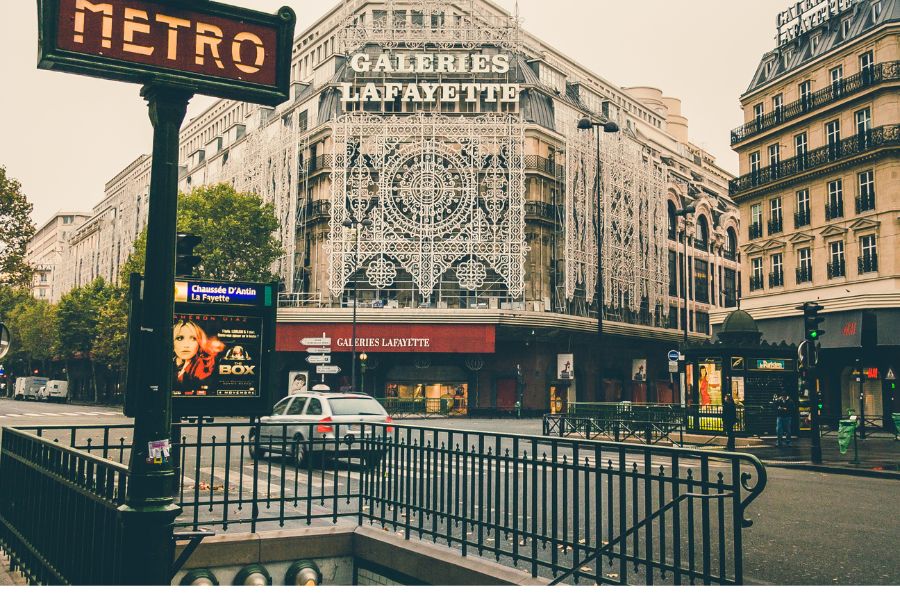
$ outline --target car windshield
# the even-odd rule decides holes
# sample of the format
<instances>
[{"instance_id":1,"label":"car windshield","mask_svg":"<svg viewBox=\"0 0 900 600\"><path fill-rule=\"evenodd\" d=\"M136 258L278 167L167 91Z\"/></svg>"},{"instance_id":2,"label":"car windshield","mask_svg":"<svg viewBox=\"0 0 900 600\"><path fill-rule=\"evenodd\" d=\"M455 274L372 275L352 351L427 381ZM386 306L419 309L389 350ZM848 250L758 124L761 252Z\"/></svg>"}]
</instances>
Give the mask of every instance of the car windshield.
<instances>
[{"instance_id":1,"label":"car windshield","mask_svg":"<svg viewBox=\"0 0 900 600\"><path fill-rule=\"evenodd\" d=\"M328 399L333 415L384 415L388 414L378 401L373 398L359 397L334 397Z\"/></svg>"}]
</instances>

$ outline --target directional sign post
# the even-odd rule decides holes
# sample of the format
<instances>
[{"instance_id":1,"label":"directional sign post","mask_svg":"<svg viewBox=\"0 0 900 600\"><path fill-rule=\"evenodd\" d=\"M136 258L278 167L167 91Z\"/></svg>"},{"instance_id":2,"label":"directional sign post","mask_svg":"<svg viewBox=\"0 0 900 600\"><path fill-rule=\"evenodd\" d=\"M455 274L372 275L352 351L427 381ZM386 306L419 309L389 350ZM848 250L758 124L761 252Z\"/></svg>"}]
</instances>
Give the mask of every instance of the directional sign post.
<instances>
[{"instance_id":1,"label":"directional sign post","mask_svg":"<svg viewBox=\"0 0 900 600\"><path fill-rule=\"evenodd\" d=\"M311 347L307 348L307 352L311 354L330 354L332 351L330 347Z\"/></svg>"},{"instance_id":2,"label":"directional sign post","mask_svg":"<svg viewBox=\"0 0 900 600\"><path fill-rule=\"evenodd\" d=\"M338 374L342 371L338 365L316 365L316 373L324 375L325 374Z\"/></svg>"},{"instance_id":3,"label":"directional sign post","mask_svg":"<svg viewBox=\"0 0 900 600\"><path fill-rule=\"evenodd\" d=\"M310 364L315 364L319 365L324 364L331 364L331 355L312 355L306 357L306 361Z\"/></svg>"},{"instance_id":4,"label":"directional sign post","mask_svg":"<svg viewBox=\"0 0 900 600\"><path fill-rule=\"evenodd\" d=\"M331 342L331 338L326 337L322 337L314 338L303 338L300 340L300 344L307 347L314 346L330 346Z\"/></svg>"}]
</instances>

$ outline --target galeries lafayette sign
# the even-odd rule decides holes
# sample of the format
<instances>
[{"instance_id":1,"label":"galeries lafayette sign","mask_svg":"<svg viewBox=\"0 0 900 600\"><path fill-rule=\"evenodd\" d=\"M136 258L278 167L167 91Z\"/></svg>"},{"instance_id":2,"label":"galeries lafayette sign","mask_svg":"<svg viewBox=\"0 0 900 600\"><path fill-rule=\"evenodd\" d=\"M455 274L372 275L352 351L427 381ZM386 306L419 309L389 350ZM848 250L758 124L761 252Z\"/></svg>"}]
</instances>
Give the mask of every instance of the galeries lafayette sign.
<instances>
[{"instance_id":1,"label":"galeries lafayette sign","mask_svg":"<svg viewBox=\"0 0 900 600\"><path fill-rule=\"evenodd\" d=\"M273 104L288 99L292 37L296 19L292 9L284 8L273 15L212 2L121 0L39 0L40 36L39 67L124 81L173 85L214 96Z\"/></svg>"},{"instance_id":2,"label":"galeries lafayette sign","mask_svg":"<svg viewBox=\"0 0 900 600\"><path fill-rule=\"evenodd\" d=\"M401 352L430 353L491 353L495 352L496 331L493 325L470 324L458 325L402 324L357 324L356 337L356 351L397 353ZM352 352L353 339L352 323L332 324L308 324L278 323L276 330L276 351L305 352L308 348L301 343L301 339L325 337L330 339L332 352Z\"/></svg>"}]
</instances>

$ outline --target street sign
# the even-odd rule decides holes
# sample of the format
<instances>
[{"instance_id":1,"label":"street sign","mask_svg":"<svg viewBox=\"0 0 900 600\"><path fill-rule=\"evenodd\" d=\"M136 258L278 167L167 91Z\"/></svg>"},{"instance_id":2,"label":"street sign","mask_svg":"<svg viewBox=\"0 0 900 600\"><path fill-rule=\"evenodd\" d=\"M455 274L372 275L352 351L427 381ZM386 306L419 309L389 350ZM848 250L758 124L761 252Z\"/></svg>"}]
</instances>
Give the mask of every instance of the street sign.
<instances>
[{"instance_id":1,"label":"street sign","mask_svg":"<svg viewBox=\"0 0 900 600\"><path fill-rule=\"evenodd\" d=\"M332 351L330 347L310 347L305 350L311 354L330 354Z\"/></svg>"},{"instance_id":2,"label":"street sign","mask_svg":"<svg viewBox=\"0 0 900 600\"><path fill-rule=\"evenodd\" d=\"M678 361L676 360L670 360L668 363L668 372L671 373L677 373L679 372L678 365Z\"/></svg>"},{"instance_id":3,"label":"street sign","mask_svg":"<svg viewBox=\"0 0 900 600\"><path fill-rule=\"evenodd\" d=\"M307 357L306 356L306 361L310 364L327 364L331 363L331 355L312 355Z\"/></svg>"},{"instance_id":4,"label":"street sign","mask_svg":"<svg viewBox=\"0 0 900 600\"><path fill-rule=\"evenodd\" d=\"M893 367L889 367L885 375L885 380L889 381L893 381L896 380L896 375L894 370Z\"/></svg>"},{"instance_id":5,"label":"street sign","mask_svg":"<svg viewBox=\"0 0 900 600\"><path fill-rule=\"evenodd\" d=\"M669 361L678 361L680 356L679 352L678 351L673 349L674 350L669 350L667 356Z\"/></svg>"},{"instance_id":6,"label":"street sign","mask_svg":"<svg viewBox=\"0 0 900 600\"><path fill-rule=\"evenodd\" d=\"M291 8L283 7L275 15L213 2L190 2L183 0L167 0L165 4L143 0L107 0L90 2L83 0L39 0L39 68L129 82L189 89L199 94L276 106L288 99L294 29L297 17Z\"/></svg>"},{"instance_id":7,"label":"street sign","mask_svg":"<svg viewBox=\"0 0 900 600\"><path fill-rule=\"evenodd\" d=\"M316 374L337 374L341 372L340 366L335 365L316 365Z\"/></svg>"},{"instance_id":8,"label":"street sign","mask_svg":"<svg viewBox=\"0 0 900 600\"><path fill-rule=\"evenodd\" d=\"M8 329L4 324L0 323L0 360L9 352L10 346L10 333Z\"/></svg>"},{"instance_id":9,"label":"street sign","mask_svg":"<svg viewBox=\"0 0 900 600\"><path fill-rule=\"evenodd\" d=\"M331 338L325 337L320 337L316 338L302 338L299 343L304 346L330 346L331 342Z\"/></svg>"}]
</instances>

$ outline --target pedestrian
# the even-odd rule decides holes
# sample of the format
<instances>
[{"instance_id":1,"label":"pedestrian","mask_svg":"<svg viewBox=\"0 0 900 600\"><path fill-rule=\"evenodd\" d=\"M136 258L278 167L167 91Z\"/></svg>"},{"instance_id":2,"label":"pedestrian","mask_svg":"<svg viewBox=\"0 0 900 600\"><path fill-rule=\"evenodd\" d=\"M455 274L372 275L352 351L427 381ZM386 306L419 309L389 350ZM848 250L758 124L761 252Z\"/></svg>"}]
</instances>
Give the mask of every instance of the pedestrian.
<instances>
[{"instance_id":1,"label":"pedestrian","mask_svg":"<svg viewBox=\"0 0 900 600\"><path fill-rule=\"evenodd\" d=\"M790 396L785 396L784 400L786 404L787 418L785 426L786 442L789 447L792 445L792 437L794 416L797 414L797 405L794 399Z\"/></svg>"},{"instance_id":2,"label":"pedestrian","mask_svg":"<svg viewBox=\"0 0 900 600\"><path fill-rule=\"evenodd\" d=\"M787 445L790 446L791 442L790 434L791 422L791 416L788 398L783 396L775 395L774 403L776 412L776 425L777 447L782 447L782 439L785 434L787 435Z\"/></svg>"},{"instance_id":3,"label":"pedestrian","mask_svg":"<svg viewBox=\"0 0 900 600\"><path fill-rule=\"evenodd\" d=\"M734 427L737 421L736 406L732 394L728 393L724 398L722 408L722 416L723 428L727 438L726 450L735 450L735 444Z\"/></svg>"}]
</instances>

